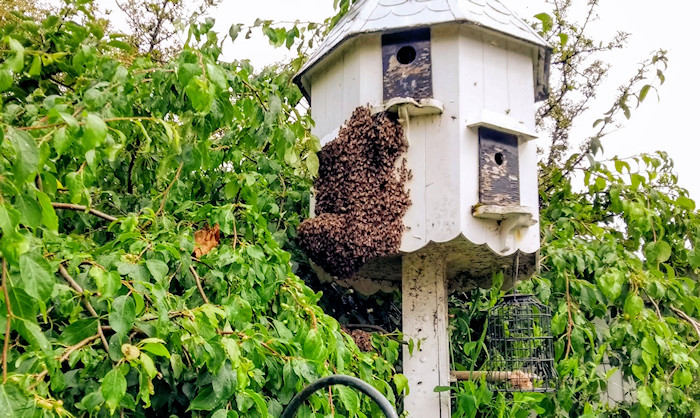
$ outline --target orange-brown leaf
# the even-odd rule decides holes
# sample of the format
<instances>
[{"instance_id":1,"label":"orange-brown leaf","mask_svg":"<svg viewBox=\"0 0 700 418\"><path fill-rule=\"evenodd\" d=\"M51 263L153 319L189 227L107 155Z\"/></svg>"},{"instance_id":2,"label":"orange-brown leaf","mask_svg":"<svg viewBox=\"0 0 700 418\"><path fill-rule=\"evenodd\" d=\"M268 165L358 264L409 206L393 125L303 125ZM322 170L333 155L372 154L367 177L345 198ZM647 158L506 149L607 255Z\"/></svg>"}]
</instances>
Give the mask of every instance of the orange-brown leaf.
<instances>
[{"instance_id":1,"label":"orange-brown leaf","mask_svg":"<svg viewBox=\"0 0 700 418\"><path fill-rule=\"evenodd\" d=\"M195 232L194 236L195 240L195 247L194 254L197 259L206 254L219 245L220 241L220 228L218 223L212 228L206 226L200 231Z\"/></svg>"}]
</instances>

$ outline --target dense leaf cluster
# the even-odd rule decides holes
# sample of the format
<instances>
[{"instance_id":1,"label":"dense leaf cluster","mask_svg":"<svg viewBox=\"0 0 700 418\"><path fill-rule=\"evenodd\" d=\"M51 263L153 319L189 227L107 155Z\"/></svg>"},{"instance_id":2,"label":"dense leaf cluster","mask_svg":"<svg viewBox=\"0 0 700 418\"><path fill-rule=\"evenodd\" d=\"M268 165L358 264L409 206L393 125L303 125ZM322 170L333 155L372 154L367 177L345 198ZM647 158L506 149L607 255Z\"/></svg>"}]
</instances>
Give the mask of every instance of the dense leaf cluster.
<instances>
[{"instance_id":1,"label":"dense leaf cluster","mask_svg":"<svg viewBox=\"0 0 700 418\"><path fill-rule=\"evenodd\" d=\"M220 63L221 39L211 29L213 21L193 26L182 52L165 65L135 56L119 35L106 33L104 23L94 17L82 1L40 21L16 15L0 28L0 114L0 247L3 295L0 299L0 333L4 338L0 408L6 416L105 416L116 413L126 416L278 416L294 394L310 381L332 373L355 374L391 398L405 390L405 381L392 367L398 356L398 342L382 346L382 354L359 351L350 337L315 304L320 297L295 276L290 254L285 249L308 205L310 180L318 169L318 140L309 135L310 119L296 110L301 94L291 82L292 68L269 69L255 75L248 62ZM339 413L364 416L374 411L369 401L346 388L314 396L300 415ZM211 251L197 251L196 232L218 225L220 236Z\"/></svg>"}]
</instances>

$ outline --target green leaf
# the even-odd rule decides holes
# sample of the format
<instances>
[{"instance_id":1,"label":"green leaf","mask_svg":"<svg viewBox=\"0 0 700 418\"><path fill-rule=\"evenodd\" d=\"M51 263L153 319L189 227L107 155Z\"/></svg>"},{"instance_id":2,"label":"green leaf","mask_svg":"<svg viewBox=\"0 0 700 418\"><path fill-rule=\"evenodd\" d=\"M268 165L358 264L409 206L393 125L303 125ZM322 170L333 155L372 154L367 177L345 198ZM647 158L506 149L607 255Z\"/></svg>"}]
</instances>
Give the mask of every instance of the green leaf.
<instances>
[{"instance_id":1,"label":"green leaf","mask_svg":"<svg viewBox=\"0 0 700 418\"><path fill-rule=\"evenodd\" d=\"M286 149L284 156L284 160L288 165L292 166L296 166L299 161L299 157L294 147L292 146L291 146Z\"/></svg>"},{"instance_id":2,"label":"green leaf","mask_svg":"<svg viewBox=\"0 0 700 418\"><path fill-rule=\"evenodd\" d=\"M13 286L9 286L9 291L10 305L12 306L13 314L16 317L31 321L35 321L38 314L38 310L33 299L22 289Z\"/></svg>"},{"instance_id":3,"label":"green leaf","mask_svg":"<svg viewBox=\"0 0 700 418\"><path fill-rule=\"evenodd\" d=\"M253 315L252 308L249 302L241 297L237 295L234 299L233 303L229 309L229 320L233 323L238 327L242 327L246 324L251 322Z\"/></svg>"},{"instance_id":4,"label":"green leaf","mask_svg":"<svg viewBox=\"0 0 700 418\"><path fill-rule=\"evenodd\" d=\"M553 22L552 18L549 14L545 13L540 13L534 16L534 17L542 22L542 30L545 34L551 30L553 26Z\"/></svg>"},{"instance_id":5,"label":"green leaf","mask_svg":"<svg viewBox=\"0 0 700 418\"><path fill-rule=\"evenodd\" d=\"M398 393L398 394L403 395L405 396L409 394L409 390L410 390L408 382L408 379L402 374L395 374L393 377L393 381L395 386Z\"/></svg>"},{"instance_id":6,"label":"green leaf","mask_svg":"<svg viewBox=\"0 0 700 418\"><path fill-rule=\"evenodd\" d=\"M210 411L216 407L220 403L216 395L213 390L212 386L207 386L200 390L196 397L193 399L188 408L187 411L197 410L204 411Z\"/></svg>"},{"instance_id":7,"label":"green leaf","mask_svg":"<svg viewBox=\"0 0 700 418\"><path fill-rule=\"evenodd\" d=\"M68 173L65 177L65 182L68 189L71 203L75 204L82 203L85 196L85 192L84 177L82 170L81 172L76 172Z\"/></svg>"},{"instance_id":8,"label":"green leaf","mask_svg":"<svg viewBox=\"0 0 700 418\"><path fill-rule=\"evenodd\" d=\"M683 369L676 372L674 375L673 383L674 381L674 386L683 387L691 385L693 382L693 377L691 372L687 370Z\"/></svg>"},{"instance_id":9,"label":"green leaf","mask_svg":"<svg viewBox=\"0 0 700 418\"><path fill-rule=\"evenodd\" d=\"M64 344L70 346L74 345L92 336L96 335L97 331L97 319L93 318L79 320L67 326L60 334L59 341Z\"/></svg>"},{"instance_id":10,"label":"green leaf","mask_svg":"<svg viewBox=\"0 0 700 418\"><path fill-rule=\"evenodd\" d=\"M105 376L102 382L101 388L101 392L107 406L112 414L113 414L116 409L119 405L119 403L126 393L127 385L126 379L119 368L116 368L109 371Z\"/></svg>"},{"instance_id":11,"label":"green leaf","mask_svg":"<svg viewBox=\"0 0 700 418\"><path fill-rule=\"evenodd\" d=\"M73 137L67 133L66 127L62 127L56 131L53 136L53 140L54 148L59 156L63 155L70 147L73 141Z\"/></svg>"},{"instance_id":12,"label":"green leaf","mask_svg":"<svg viewBox=\"0 0 700 418\"><path fill-rule=\"evenodd\" d=\"M644 308L644 303L641 297L634 293L630 293L627 297L625 301L624 308L624 312L632 317L636 317Z\"/></svg>"},{"instance_id":13,"label":"green leaf","mask_svg":"<svg viewBox=\"0 0 700 418\"><path fill-rule=\"evenodd\" d=\"M18 319L13 322L17 331L22 337L25 340L35 349L41 351L45 356L47 362L55 361L52 356L51 345L43 331L35 322L23 319Z\"/></svg>"},{"instance_id":14,"label":"green leaf","mask_svg":"<svg viewBox=\"0 0 700 418\"><path fill-rule=\"evenodd\" d=\"M102 118L94 114L90 113L87 117L83 132L83 150L86 151L94 149L103 144L106 138L108 129L106 124Z\"/></svg>"},{"instance_id":15,"label":"green leaf","mask_svg":"<svg viewBox=\"0 0 700 418\"><path fill-rule=\"evenodd\" d=\"M648 94L651 88L651 85L644 85L640 91L639 98L639 102L643 102Z\"/></svg>"},{"instance_id":16,"label":"green leaf","mask_svg":"<svg viewBox=\"0 0 700 418\"><path fill-rule=\"evenodd\" d=\"M18 418L26 416L22 411L27 409L28 403L29 400L22 394L21 390L11 383L0 384L0 410L3 418Z\"/></svg>"},{"instance_id":17,"label":"green leaf","mask_svg":"<svg viewBox=\"0 0 700 418\"><path fill-rule=\"evenodd\" d=\"M672 250L670 245L664 241L658 241L647 244L644 250L646 257L649 262L657 264L666 262L672 254Z\"/></svg>"},{"instance_id":18,"label":"green leaf","mask_svg":"<svg viewBox=\"0 0 700 418\"><path fill-rule=\"evenodd\" d=\"M166 278L169 271L168 265L162 261L155 259L148 259L145 263L147 268L153 277L157 282L163 281Z\"/></svg>"},{"instance_id":19,"label":"green leaf","mask_svg":"<svg viewBox=\"0 0 700 418\"><path fill-rule=\"evenodd\" d=\"M623 168L627 168L627 171L630 172L630 164L625 161L615 159L615 167L617 172L622 174L623 172Z\"/></svg>"},{"instance_id":20,"label":"green leaf","mask_svg":"<svg viewBox=\"0 0 700 418\"><path fill-rule=\"evenodd\" d=\"M304 355L308 358L314 360L319 360L323 357L325 352L324 348L325 346L323 341L320 337L320 332L316 329L311 329L308 333L304 342L303 347Z\"/></svg>"},{"instance_id":21,"label":"green leaf","mask_svg":"<svg viewBox=\"0 0 700 418\"><path fill-rule=\"evenodd\" d=\"M11 70L16 73L18 73L22 71L24 67L24 47L16 40L12 38L8 38L9 45L10 49L13 53L13 55L5 61L5 65Z\"/></svg>"},{"instance_id":22,"label":"green leaf","mask_svg":"<svg viewBox=\"0 0 700 418\"><path fill-rule=\"evenodd\" d=\"M597 285L603 294L607 297L609 301L613 302L620 296L625 278L623 273L616 270L611 272L606 273L597 279Z\"/></svg>"},{"instance_id":23,"label":"green leaf","mask_svg":"<svg viewBox=\"0 0 700 418\"><path fill-rule=\"evenodd\" d=\"M567 43L569 38L568 34L564 33L560 33L559 36L560 40L560 44L562 47L566 46Z\"/></svg>"},{"instance_id":24,"label":"green leaf","mask_svg":"<svg viewBox=\"0 0 700 418\"><path fill-rule=\"evenodd\" d=\"M159 375L152 358L142 351L139 356L139 359L145 372L152 379Z\"/></svg>"},{"instance_id":25,"label":"green leaf","mask_svg":"<svg viewBox=\"0 0 700 418\"><path fill-rule=\"evenodd\" d=\"M637 389L637 398L640 404L644 407L648 409L652 408L653 404L653 395L651 389L647 386L642 386Z\"/></svg>"},{"instance_id":26,"label":"green leaf","mask_svg":"<svg viewBox=\"0 0 700 418\"><path fill-rule=\"evenodd\" d=\"M676 204L690 211L694 211L696 207L695 201L691 199L683 196L681 196L676 199Z\"/></svg>"},{"instance_id":27,"label":"green leaf","mask_svg":"<svg viewBox=\"0 0 700 418\"><path fill-rule=\"evenodd\" d=\"M89 274L93 279L101 295L101 299L108 298L115 296L122 287L121 277L116 271L106 272L101 267L94 266L89 270Z\"/></svg>"},{"instance_id":28,"label":"green leaf","mask_svg":"<svg viewBox=\"0 0 700 418\"><path fill-rule=\"evenodd\" d=\"M127 295L116 298L112 304L111 310L109 314L109 322L114 331L123 338L131 329L134 323L136 315L136 308L134 300Z\"/></svg>"},{"instance_id":29,"label":"green leaf","mask_svg":"<svg viewBox=\"0 0 700 418\"><path fill-rule=\"evenodd\" d=\"M200 113L206 113L210 110L213 103L213 96L210 92L210 86L206 78L202 77L191 78L185 89L185 92L189 98L195 110Z\"/></svg>"},{"instance_id":30,"label":"green leaf","mask_svg":"<svg viewBox=\"0 0 700 418\"><path fill-rule=\"evenodd\" d=\"M32 61L32 63L28 72L28 76L35 77L40 75L42 66L41 58L39 55L35 55Z\"/></svg>"},{"instance_id":31,"label":"green leaf","mask_svg":"<svg viewBox=\"0 0 700 418\"><path fill-rule=\"evenodd\" d=\"M236 181L230 181L225 187L224 191L225 195L228 200L231 200L237 197L240 189L240 187Z\"/></svg>"},{"instance_id":32,"label":"green leaf","mask_svg":"<svg viewBox=\"0 0 700 418\"><path fill-rule=\"evenodd\" d=\"M20 271L21 277L18 283L13 283L13 286L20 287L28 294L34 298L42 307L45 306L46 301L50 299L56 281L49 263L40 255L36 253L30 253L20 256Z\"/></svg>"},{"instance_id":33,"label":"green leaf","mask_svg":"<svg viewBox=\"0 0 700 418\"><path fill-rule=\"evenodd\" d=\"M20 214L20 223L29 228L35 229L41 226L42 216L41 208L34 196L27 194L18 194L15 206Z\"/></svg>"},{"instance_id":34,"label":"green leaf","mask_svg":"<svg viewBox=\"0 0 700 418\"><path fill-rule=\"evenodd\" d=\"M236 40L236 39L240 33L242 28L242 24L235 24L231 26L229 30L229 35L231 39L232 42Z\"/></svg>"},{"instance_id":35,"label":"green leaf","mask_svg":"<svg viewBox=\"0 0 700 418\"><path fill-rule=\"evenodd\" d=\"M360 400L358 395L355 389L348 387L339 385L334 388L337 390L342 403L350 416L356 415L359 410L360 404Z\"/></svg>"},{"instance_id":36,"label":"green leaf","mask_svg":"<svg viewBox=\"0 0 700 418\"><path fill-rule=\"evenodd\" d=\"M170 359L170 364L173 371L173 375L175 379L179 379L184 369L184 364L180 355L175 353L172 353Z\"/></svg>"},{"instance_id":37,"label":"green leaf","mask_svg":"<svg viewBox=\"0 0 700 418\"><path fill-rule=\"evenodd\" d=\"M42 216L42 222L51 232L56 233L58 232L58 217L53 207L50 199L44 192L40 191L36 191L36 195L41 208Z\"/></svg>"},{"instance_id":38,"label":"green leaf","mask_svg":"<svg viewBox=\"0 0 700 418\"><path fill-rule=\"evenodd\" d=\"M318 175L319 167L319 161L318 156L314 153L310 153L307 157L305 162L310 175L314 177Z\"/></svg>"},{"instance_id":39,"label":"green leaf","mask_svg":"<svg viewBox=\"0 0 700 418\"><path fill-rule=\"evenodd\" d=\"M13 77L11 73L8 69L2 68L0 68L0 92L3 92L7 90L12 86L14 82Z\"/></svg>"},{"instance_id":40,"label":"green leaf","mask_svg":"<svg viewBox=\"0 0 700 418\"><path fill-rule=\"evenodd\" d=\"M140 347L141 350L149 352L157 356L165 357L170 359L170 354L166 347L161 343L147 343Z\"/></svg>"},{"instance_id":41,"label":"green leaf","mask_svg":"<svg viewBox=\"0 0 700 418\"><path fill-rule=\"evenodd\" d=\"M39 162L39 149L34 138L26 132L9 127L8 130L8 137L14 148L16 156L14 163L12 164L15 177L15 182L19 187L29 177L37 171Z\"/></svg>"},{"instance_id":42,"label":"green leaf","mask_svg":"<svg viewBox=\"0 0 700 418\"><path fill-rule=\"evenodd\" d=\"M213 390L218 401L223 401L231 398L235 391L237 386L237 374L233 369L231 363L227 361L222 366L218 372L213 378L212 383Z\"/></svg>"},{"instance_id":43,"label":"green leaf","mask_svg":"<svg viewBox=\"0 0 700 418\"><path fill-rule=\"evenodd\" d=\"M247 389L242 392L248 397L251 398L254 402L258 411L263 418L268 418L267 406L265 401L262 396L255 392L249 389Z\"/></svg>"},{"instance_id":44,"label":"green leaf","mask_svg":"<svg viewBox=\"0 0 700 418\"><path fill-rule=\"evenodd\" d=\"M112 40L107 43L107 45L114 47L123 51L127 53L132 53L134 49L131 45L125 42L117 40Z\"/></svg>"}]
</instances>

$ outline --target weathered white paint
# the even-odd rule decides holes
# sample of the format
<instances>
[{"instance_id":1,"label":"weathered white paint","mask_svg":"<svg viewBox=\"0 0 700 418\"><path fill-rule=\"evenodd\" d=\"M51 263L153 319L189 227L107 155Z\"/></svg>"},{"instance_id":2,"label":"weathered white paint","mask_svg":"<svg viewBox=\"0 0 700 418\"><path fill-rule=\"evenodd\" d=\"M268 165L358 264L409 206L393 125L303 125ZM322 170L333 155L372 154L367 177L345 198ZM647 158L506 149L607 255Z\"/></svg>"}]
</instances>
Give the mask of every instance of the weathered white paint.
<instances>
[{"instance_id":1,"label":"weathered white paint","mask_svg":"<svg viewBox=\"0 0 700 418\"><path fill-rule=\"evenodd\" d=\"M536 146L527 142L525 138L534 136L534 101L530 51L517 44L511 44L496 36L469 28L454 25L434 28L432 34L432 46L435 98L442 102L444 109L441 116L412 116L408 125L409 150L406 157L413 178L406 184L410 191L412 204L404 219L407 229L402 241L401 251L406 253L418 250L431 242L444 243L461 236L476 244L487 244L491 250L503 255L509 255L518 250L531 253L539 249L539 232L536 222L515 222L515 228L501 228L495 219L473 217L472 208L479 204L478 186L479 176L478 165L479 147L478 130L467 127L484 125L510 133L517 133L524 138L519 145L520 159L521 206L527 206L537 221ZM515 110L513 104L523 107L528 103L525 109ZM525 73L518 77L512 73Z\"/></svg>"},{"instance_id":2,"label":"weathered white paint","mask_svg":"<svg viewBox=\"0 0 700 418\"><path fill-rule=\"evenodd\" d=\"M450 243L462 239L468 241L480 257L490 257L491 252L507 257L518 251L533 253L539 249L538 204L536 162L536 144L529 140L534 134L534 83L532 61L538 50L531 45L469 25L452 24L433 27L431 36L434 98L428 102L409 105L383 101L381 50L380 34L367 35L346 43L328 59L314 68L311 89L312 115L316 122L313 133L322 139L323 145L336 138L340 127L356 107L368 105L378 110L403 108L409 110L405 123L409 148L405 158L413 176L407 185L413 203L404 218L406 228L400 248L402 253L410 253L433 243ZM507 223L487 217L475 217L472 212L479 204L479 149L478 126L485 126L520 136L520 206L527 207L535 222L524 218L514 212ZM463 264L456 254L451 263ZM476 254L465 254L464 259L470 259ZM427 105L428 112L419 108Z\"/></svg>"},{"instance_id":3,"label":"weathered white paint","mask_svg":"<svg viewBox=\"0 0 700 418\"><path fill-rule=\"evenodd\" d=\"M361 38L349 43L331 59L321 65L313 77L313 84L311 88L311 112L316 125L312 130L313 134L320 138L323 145L336 137L339 129L357 107L380 103L382 99L382 70L380 36L374 35Z\"/></svg>"},{"instance_id":4,"label":"weathered white paint","mask_svg":"<svg viewBox=\"0 0 700 418\"><path fill-rule=\"evenodd\" d=\"M450 416L451 408L449 392L433 392L436 386L450 386L449 341L447 330L448 320L447 306L448 300L445 256L439 251L422 251L405 255L403 261L403 275L402 290L403 332L406 337L414 340L416 344L413 353L409 353L408 346L403 347L403 372L409 381L410 393L404 400L404 406L412 418L446 418Z\"/></svg>"},{"instance_id":5,"label":"weathered white paint","mask_svg":"<svg viewBox=\"0 0 700 418\"><path fill-rule=\"evenodd\" d=\"M487 109L483 109L480 115L474 118L469 118L470 123L466 126L472 129L477 129L480 127L484 127L492 129L517 136L525 140L531 140L537 138L537 134L528 128L523 121L520 121L508 115L491 111Z\"/></svg>"}]
</instances>

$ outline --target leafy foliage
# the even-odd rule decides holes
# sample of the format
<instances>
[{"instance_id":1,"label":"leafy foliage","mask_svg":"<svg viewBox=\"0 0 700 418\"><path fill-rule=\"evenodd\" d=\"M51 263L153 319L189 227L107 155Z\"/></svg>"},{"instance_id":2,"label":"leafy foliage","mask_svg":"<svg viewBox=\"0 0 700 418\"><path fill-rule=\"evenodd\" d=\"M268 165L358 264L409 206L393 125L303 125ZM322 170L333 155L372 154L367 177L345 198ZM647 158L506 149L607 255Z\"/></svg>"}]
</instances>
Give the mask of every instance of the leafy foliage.
<instances>
[{"instance_id":1,"label":"leafy foliage","mask_svg":"<svg viewBox=\"0 0 700 418\"><path fill-rule=\"evenodd\" d=\"M310 180L316 173L318 140L309 134L310 119L296 109L302 95L290 81L295 67L266 69L256 74L247 62L224 63L219 60L221 41L210 21L191 26L188 45L165 65L137 55L90 12L90 5L79 2L41 20L21 18L1 26L3 47L0 53L1 142L0 147L0 251L3 261L0 327L3 331L3 381L0 387L0 409L16 416L127 415L278 416L294 394L312 380L333 373L357 374L394 400L393 382L404 382L391 366L398 356L398 342L373 339L382 352L360 352L350 337L316 305L319 297L294 274L290 254L286 250L308 205ZM330 394L316 394L300 415L358 412L359 417L373 413L369 400L336 389ZM206 252L198 237L208 236Z\"/></svg>"},{"instance_id":2,"label":"leafy foliage","mask_svg":"<svg viewBox=\"0 0 700 418\"><path fill-rule=\"evenodd\" d=\"M622 87L610 108L593 126L593 133L583 141L580 152L571 153L570 136L574 120L588 108L608 68L598 54L624 46L626 35L621 33L609 42L599 42L587 36L586 26L595 15L598 1L588 2L588 12L582 23L570 20L571 0L550 0L555 12L537 14L537 26L554 47L552 96L539 110L539 125L551 134L552 143L540 164L540 221L543 237L541 275L519 285L518 292L533 293L553 308L552 330L555 337L555 356L560 383L557 395L521 394L508 398L490 391L484 381L460 383L454 392L456 416L504 416L527 417L533 412L544 416L700 417L700 384L696 378L700 372L700 284L698 280L700 233L696 204L680 186L671 161L664 152L625 159L601 159L602 140L624 118L629 120L633 107L641 104L652 90L665 81L666 51L656 51ZM453 353L458 367L476 371L484 368L484 311L495 303L494 290L458 296L453 303ZM609 380L616 371L621 372L628 394L618 402L609 402L606 392Z\"/></svg>"}]
</instances>

